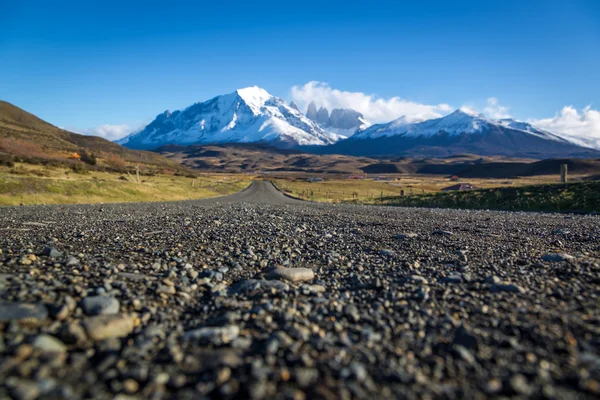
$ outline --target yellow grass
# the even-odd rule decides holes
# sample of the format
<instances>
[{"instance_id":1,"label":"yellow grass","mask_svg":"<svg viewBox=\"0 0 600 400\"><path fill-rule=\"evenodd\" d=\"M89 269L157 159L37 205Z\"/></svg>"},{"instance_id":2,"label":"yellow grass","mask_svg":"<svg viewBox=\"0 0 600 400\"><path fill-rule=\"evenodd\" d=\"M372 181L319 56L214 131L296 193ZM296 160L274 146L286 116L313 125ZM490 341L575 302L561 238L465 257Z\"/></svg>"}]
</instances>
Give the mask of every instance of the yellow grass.
<instances>
[{"instance_id":1,"label":"yellow grass","mask_svg":"<svg viewBox=\"0 0 600 400\"><path fill-rule=\"evenodd\" d=\"M393 177L394 181L378 181L370 179L360 180L336 179L326 180L322 182L309 182L298 179L273 179L274 184L280 189L292 196L304 199L323 202L337 202L349 200L357 200L361 202L368 202L379 197L400 196L403 192L405 196L435 193L446 187L461 183L469 183L480 188L511 187L559 182L559 176L546 176L526 177L515 179L462 179L456 182L450 181L447 177L426 175L403 175Z\"/></svg>"},{"instance_id":2,"label":"yellow grass","mask_svg":"<svg viewBox=\"0 0 600 400\"><path fill-rule=\"evenodd\" d=\"M25 164L18 164L11 168L0 166L0 205L39 204L72 204L122 202L173 201L206 198L230 194L241 190L250 184L251 176L239 174L203 174L194 179L194 187L190 177L174 176L169 175L141 176L140 183L135 182L135 178L127 175L91 171L87 174L78 174L66 168L56 168Z\"/></svg>"}]
</instances>

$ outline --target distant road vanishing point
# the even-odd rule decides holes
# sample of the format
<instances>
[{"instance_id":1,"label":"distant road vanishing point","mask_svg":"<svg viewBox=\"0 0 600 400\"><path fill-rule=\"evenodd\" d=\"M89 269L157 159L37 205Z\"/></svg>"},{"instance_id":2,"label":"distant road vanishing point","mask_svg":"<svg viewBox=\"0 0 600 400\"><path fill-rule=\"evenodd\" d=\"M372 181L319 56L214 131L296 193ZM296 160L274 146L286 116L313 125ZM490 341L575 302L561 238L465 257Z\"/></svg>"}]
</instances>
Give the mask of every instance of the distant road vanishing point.
<instances>
[{"instance_id":1,"label":"distant road vanishing point","mask_svg":"<svg viewBox=\"0 0 600 400\"><path fill-rule=\"evenodd\" d=\"M259 204L282 205L288 204L289 205L306 204L306 202L301 200L295 199L285 195L274 186L271 182L260 180L254 180L247 188L239 192L225 196L201 200L199 201L205 204L220 203L248 203Z\"/></svg>"}]
</instances>

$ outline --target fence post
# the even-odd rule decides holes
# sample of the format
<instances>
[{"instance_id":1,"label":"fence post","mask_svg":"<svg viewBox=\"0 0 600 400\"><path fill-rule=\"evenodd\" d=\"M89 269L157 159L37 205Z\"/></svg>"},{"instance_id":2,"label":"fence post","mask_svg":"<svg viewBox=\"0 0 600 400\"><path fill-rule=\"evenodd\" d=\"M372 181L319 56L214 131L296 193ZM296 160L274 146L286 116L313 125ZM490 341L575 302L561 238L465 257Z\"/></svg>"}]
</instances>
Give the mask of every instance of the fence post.
<instances>
[{"instance_id":1,"label":"fence post","mask_svg":"<svg viewBox=\"0 0 600 400\"><path fill-rule=\"evenodd\" d=\"M561 183L567 183L568 181L568 164L561 164L560 170L561 176Z\"/></svg>"}]
</instances>

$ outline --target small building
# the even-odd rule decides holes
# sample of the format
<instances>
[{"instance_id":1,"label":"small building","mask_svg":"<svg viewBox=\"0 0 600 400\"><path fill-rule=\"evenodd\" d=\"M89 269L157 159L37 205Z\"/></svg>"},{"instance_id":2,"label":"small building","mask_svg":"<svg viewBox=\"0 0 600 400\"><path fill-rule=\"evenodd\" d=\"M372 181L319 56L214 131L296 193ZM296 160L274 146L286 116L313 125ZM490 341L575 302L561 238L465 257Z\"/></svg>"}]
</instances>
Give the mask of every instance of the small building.
<instances>
[{"instance_id":1,"label":"small building","mask_svg":"<svg viewBox=\"0 0 600 400\"><path fill-rule=\"evenodd\" d=\"M460 178L456 175L452 175L454 176L451 176L450 181L458 181L459 179Z\"/></svg>"},{"instance_id":2,"label":"small building","mask_svg":"<svg viewBox=\"0 0 600 400\"><path fill-rule=\"evenodd\" d=\"M323 180L323 178L317 177L311 177L307 178L307 181L310 182L322 182Z\"/></svg>"},{"instance_id":3,"label":"small building","mask_svg":"<svg viewBox=\"0 0 600 400\"><path fill-rule=\"evenodd\" d=\"M450 186L442 189L440 190L444 192L451 191L459 191L474 190L478 189L477 187L468 183L461 183L456 185Z\"/></svg>"}]
</instances>

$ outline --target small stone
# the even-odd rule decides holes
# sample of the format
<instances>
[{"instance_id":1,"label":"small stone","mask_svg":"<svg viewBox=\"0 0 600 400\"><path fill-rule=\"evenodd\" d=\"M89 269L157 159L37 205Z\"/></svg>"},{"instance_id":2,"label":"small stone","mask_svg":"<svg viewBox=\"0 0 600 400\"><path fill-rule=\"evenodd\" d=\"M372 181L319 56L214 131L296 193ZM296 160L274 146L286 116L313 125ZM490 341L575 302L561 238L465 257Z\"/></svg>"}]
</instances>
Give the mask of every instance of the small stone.
<instances>
[{"instance_id":1,"label":"small stone","mask_svg":"<svg viewBox=\"0 0 600 400\"><path fill-rule=\"evenodd\" d=\"M254 279L249 279L240 281L230 288L229 292L233 294L240 293L245 293L255 291L273 290L278 291L289 291L289 285L281 281L260 280Z\"/></svg>"},{"instance_id":2,"label":"small stone","mask_svg":"<svg viewBox=\"0 0 600 400\"><path fill-rule=\"evenodd\" d=\"M44 321L48 315L47 308L39 304L15 303L0 303L0 322L19 321L22 323L31 324L36 324Z\"/></svg>"},{"instance_id":3,"label":"small stone","mask_svg":"<svg viewBox=\"0 0 600 400\"><path fill-rule=\"evenodd\" d=\"M428 284L428 280L422 276L420 275L411 275L410 278L410 280L416 283L426 285Z\"/></svg>"},{"instance_id":4,"label":"small stone","mask_svg":"<svg viewBox=\"0 0 600 400\"><path fill-rule=\"evenodd\" d=\"M473 365L476 361L475 358L469 350L464 347L460 345L455 345L454 348L459 357L469 364Z\"/></svg>"},{"instance_id":5,"label":"small stone","mask_svg":"<svg viewBox=\"0 0 600 400\"><path fill-rule=\"evenodd\" d=\"M319 294L324 293L326 290L325 286L313 284L315 285L306 284L303 284L300 288L301 291L305 294Z\"/></svg>"},{"instance_id":6,"label":"small stone","mask_svg":"<svg viewBox=\"0 0 600 400\"><path fill-rule=\"evenodd\" d=\"M56 249L52 247L45 247L42 251L42 255L52 258L58 258L62 256L62 252L61 252Z\"/></svg>"},{"instance_id":7,"label":"small stone","mask_svg":"<svg viewBox=\"0 0 600 400\"><path fill-rule=\"evenodd\" d=\"M61 341L67 344L78 344L83 343L87 340L87 336L85 331L81 324L76 322L72 322L65 326L60 330L59 335Z\"/></svg>"},{"instance_id":8,"label":"small stone","mask_svg":"<svg viewBox=\"0 0 600 400\"><path fill-rule=\"evenodd\" d=\"M100 315L86 319L83 323L85 330L90 338L97 341L115 337L122 337L126 336L133 331L135 325L133 316L124 314L118 315Z\"/></svg>"},{"instance_id":9,"label":"small stone","mask_svg":"<svg viewBox=\"0 0 600 400\"><path fill-rule=\"evenodd\" d=\"M120 305L119 301L115 298L108 296L101 295L99 296L89 296L83 299L82 303L82 307L85 313L91 316L98 315L117 314L120 310Z\"/></svg>"},{"instance_id":10,"label":"small stone","mask_svg":"<svg viewBox=\"0 0 600 400\"><path fill-rule=\"evenodd\" d=\"M129 378L123 381L123 387L126 392L130 394L132 394L136 393L139 389L139 384L136 380Z\"/></svg>"},{"instance_id":11,"label":"small stone","mask_svg":"<svg viewBox=\"0 0 600 400\"><path fill-rule=\"evenodd\" d=\"M306 388L308 387L318 380L319 376L318 370L311 368L294 368L294 377L297 383L300 388Z\"/></svg>"},{"instance_id":12,"label":"small stone","mask_svg":"<svg viewBox=\"0 0 600 400\"><path fill-rule=\"evenodd\" d=\"M351 304L349 304L345 306L343 311L345 315L351 322L356 323L360 321L360 314L358 309L355 305Z\"/></svg>"},{"instance_id":13,"label":"small stone","mask_svg":"<svg viewBox=\"0 0 600 400\"><path fill-rule=\"evenodd\" d=\"M575 259L576 258L568 254L562 253L548 253L542 257L542 260L548 262L557 262L570 261Z\"/></svg>"},{"instance_id":14,"label":"small stone","mask_svg":"<svg viewBox=\"0 0 600 400\"><path fill-rule=\"evenodd\" d=\"M314 273L312 269L306 268L275 268L267 274L266 278L271 279L284 280L293 282L306 281L312 280L314 277Z\"/></svg>"},{"instance_id":15,"label":"small stone","mask_svg":"<svg viewBox=\"0 0 600 400\"><path fill-rule=\"evenodd\" d=\"M24 265L30 265L32 264L32 260L28 257L26 256L22 256L19 260L19 264Z\"/></svg>"},{"instance_id":16,"label":"small stone","mask_svg":"<svg viewBox=\"0 0 600 400\"><path fill-rule=\"evenodd\" d=\"M432 235L449 236L455 235L454 234L454 233L449 231L441 230L434 230L432 233Z\"/></svg>"},{"instance_id":17,"label":"small stone","mask_svg":"<svg viewBox=\"0 0 600 400\"><path fill-rule=\"evenodd\" d=\"M460 345L467 349L478 349L478 341L477 337L468 330L468 329L461 325L456 331L453 342L456 345Z\"/></svg>"},{"instance_id":18,"label":"small stone","mask_svg":"<svg viewBox=\"0 0 600 400\"><path fill-rule=\"evenodd\" d=\"M217 345L228 344L239 336L240 328L235 325L228 325L230 326L218 327L204 327L186 332L184 336L184 340L197 340L204 343L209 342Z\"/></svg>"},{"instance_id":19,"label":"small stone","mask_svg":"<svg viewBox=\"0 0 600 400\"><path fill-rule=\"evenodd\" d=\"M172 295L176 294L176 290L174 286L162 285L158 285L157 290L156 288L156 293L163 294Z\"/></svg>"},{"instance_id":20,"label":"small stone","mask_svg":"<svg viewBox=\"0 0 600 400\"><path fill-rule=\"evenodd\" d=\"M522 375L520 374L516 374L511 377L509 382L511 388L515 393L523 395L529 394L531 390L526 378Z\"/></svg>"},{"instance_id":21,"label":"small stone","mask_svg":"<svg viewBox=\"0 0 600 400\"><path fill-rule=\"evenodd\" d=\"M488 381L485 386L484 389L487 394L496 394L502 391L502 381L497 378L493 378L489 380Z\"/></svg>"},{"instance_id":22,"label":"small stone","mask_svg":"<svg viewBox=\"0 0 600 400\"><path fill-rule=\"evenodd\" d=\"M32 343L33 348L42 352L55 353L61 353L66 351L66 347L64 343L52 336L45 334L41 334L36 337Z\"/></svg>"},{"instance_id":23,"label":"small stone","mask_svg":"<svg viewBox=\"0 0 600 400\"><path fill-rule=\"evenodd\" d=\"M442 278L440 281L442 283L448 283L453 284L460 283L464 280L463 279L462 275L458 274L451 274L447 276Z\"/></svg>"},{"instance_id":24,"label":"small stone","mask_svg":"<svg viewBox=\"0 0 600 400\"><path fill-rule=\"evenodd\" d=\"M394 236L395 239L400 240L410 239L418 237L418 234L414 233L406 233L404 234L399 234Z\"/></svg>"},{"instance_id":25,"label":"small stone","mask_svg":"<svg viewBox=\"0 0 600 400\"><path fill-rule=\"evenodd\" d=\"M12 388L10 392L12 397L16 400L34 400L38 398L40 394L40 391L38 387L34 382L26 381L18 381Z\"/></svg>"},{"instance_id":26,"label":"small stone","mask_svg":"<svg viewBox=\"0 0 600 400\"><path fill-rule=\"evenodd\" d=\"M72 256L68 256L66 262L66 266L77 266L80 264L80 260L76 257Z\"/></svg>"}]
</instances>

